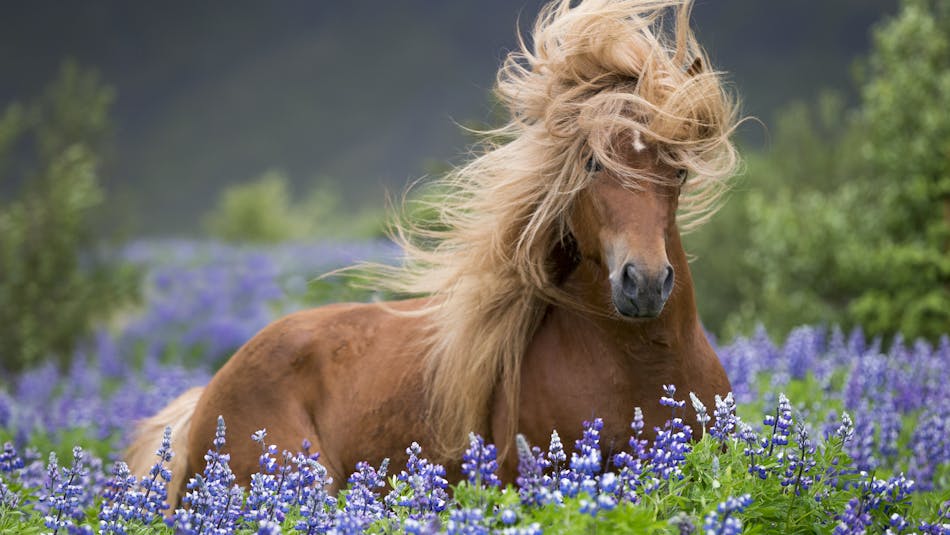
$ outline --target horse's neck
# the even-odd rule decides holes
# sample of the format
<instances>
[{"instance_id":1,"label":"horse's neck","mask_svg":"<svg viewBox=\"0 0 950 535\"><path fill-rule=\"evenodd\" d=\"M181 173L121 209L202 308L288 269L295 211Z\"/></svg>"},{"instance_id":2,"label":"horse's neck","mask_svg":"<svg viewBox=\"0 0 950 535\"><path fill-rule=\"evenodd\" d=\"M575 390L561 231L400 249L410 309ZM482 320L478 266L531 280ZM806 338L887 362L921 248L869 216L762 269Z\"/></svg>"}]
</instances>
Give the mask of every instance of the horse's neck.
<instances>
[{"instance_id":1,"label":"horse's neck","mask_svg":"<svg viewBox=\"0 0 950 535\"><path fill-rule=\"evenodd\" d=\"M573 309L555 307L550 313L561 317L561 325L568 325L579 316L596 326L590 334L603 347L614 348L625 357L635 357L650 353L647 348L667 347L674 353L679 353L694 342L695 335L698 331L698 317L695 304L693 284L685 251L682 246L678 230L674 228L670 231L667 244L667 256L674 269L676 278L675 287L658 318L643 320L632 320L619 317L609 299L609 283L602 267L589 260L583 260L565 282L563 288L576 300L587 305L590 309ZM564 322L565 317L573 319Z\"/></svg>"}]
</instances>

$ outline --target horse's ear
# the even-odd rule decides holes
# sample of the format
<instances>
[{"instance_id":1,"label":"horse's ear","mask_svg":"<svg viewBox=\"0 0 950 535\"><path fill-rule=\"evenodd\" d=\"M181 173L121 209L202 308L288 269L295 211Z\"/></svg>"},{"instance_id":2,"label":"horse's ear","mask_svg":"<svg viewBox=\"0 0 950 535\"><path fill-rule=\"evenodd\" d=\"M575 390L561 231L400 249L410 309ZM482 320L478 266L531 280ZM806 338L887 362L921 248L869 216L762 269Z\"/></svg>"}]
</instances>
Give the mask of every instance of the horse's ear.
<instances>
[{"instance_id":1,"label":"horse's ear","mask_svg":"<svg viewBox=\"0 0 950 535\"><path fill-rule=\"evenodd\" d=\"M691 65L687 68L686 73L690 76L694 76L704 71L702 58L698 56L694 60Z\"/></svg>"}]
</instances>

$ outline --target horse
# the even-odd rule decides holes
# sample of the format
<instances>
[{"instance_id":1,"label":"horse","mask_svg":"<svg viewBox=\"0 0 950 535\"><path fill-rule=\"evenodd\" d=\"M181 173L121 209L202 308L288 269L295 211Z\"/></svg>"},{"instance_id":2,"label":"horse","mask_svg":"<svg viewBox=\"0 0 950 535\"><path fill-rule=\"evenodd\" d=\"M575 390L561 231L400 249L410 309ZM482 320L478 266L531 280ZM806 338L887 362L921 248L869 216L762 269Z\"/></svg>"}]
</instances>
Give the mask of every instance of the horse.
<instances>
[{"instance_id":1,"label":"horse","mask_svg":"<svg viewBox=\"0 0 950 535\"><path fill-rule=\"evenodd\" d=\"M635 407L642 408L647 430L663 425L670 412L658 405L663 384L674 384L709 405L732 388L700 325L682 232L701 224L716 210L739 161L731 137L737 125L735 100L689 28L689 0L555 0L540 11L529 42L518 33L518 46L501 64L494 90L510 116L507 124L487 132L469 160L436 183L443 193L427 206L437 215L429 224L403 220L392 234L406 254L401 265L368 265L360 271L379 287L407 297L398 301L334 304L291 314L270 324L240 348L203 388L190 389L140 426L126 456L133 473L146 473L165 426L172 427L173 461L168 503L178 503L187 476L201 470L220 415L227 422L231 467L241 485L257 470L260 447L249 439L254 431L266 427L268 442L294 452L307 439L339 489L359 461L403 463L409 443L417 441L431 460L444 464L450 481L461 478L460 459L471 431L498 445L501 480L512 483L517 473L516 435L544 444L555 428L566 442L578 438L582 420L602 417L601 444L616 451L626 442Z\"/></svg>"}]
</instances>

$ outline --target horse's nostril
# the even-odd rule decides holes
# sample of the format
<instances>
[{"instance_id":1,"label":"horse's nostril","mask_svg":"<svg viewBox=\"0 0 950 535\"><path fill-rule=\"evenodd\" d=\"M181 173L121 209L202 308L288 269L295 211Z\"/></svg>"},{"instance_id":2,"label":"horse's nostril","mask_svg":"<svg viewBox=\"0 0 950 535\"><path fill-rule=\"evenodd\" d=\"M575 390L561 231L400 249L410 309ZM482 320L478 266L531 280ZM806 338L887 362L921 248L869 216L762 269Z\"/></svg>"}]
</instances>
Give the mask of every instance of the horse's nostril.
<instances>
[{"instance_id":1,"label":"horse's nostril","mask_svg":"<svg viewBox=\"0 0 950 535\"><path fill-rule=\"evenodd\" d=\"M674 283L674 271L671 266L667 266L665 272L665 277L662 286L661 295L664 300L669 297L669 296L672 291Z\"/></svg>"},{"instance_id":2,"label":"horse's nostril","mask_svg":"<svg viewBox=\"0 0 950 535\"><path fill-rule=\"evenodd\" d=\"M637 272L632 264L627 264L624 268L622 278L622 290L623 294L630 298L636 298L638 288L637 279Z\"/></svg>"}]
</instances>

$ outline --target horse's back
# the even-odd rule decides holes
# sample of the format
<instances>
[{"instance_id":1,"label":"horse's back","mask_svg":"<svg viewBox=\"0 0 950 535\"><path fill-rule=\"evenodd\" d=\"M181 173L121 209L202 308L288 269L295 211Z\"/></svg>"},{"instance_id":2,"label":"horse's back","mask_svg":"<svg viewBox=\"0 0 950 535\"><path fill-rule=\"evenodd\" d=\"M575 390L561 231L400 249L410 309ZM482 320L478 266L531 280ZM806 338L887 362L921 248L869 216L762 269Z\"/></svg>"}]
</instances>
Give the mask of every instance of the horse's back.
<instances>
[{"instance_id":1,"label":"horse's back","mask_svg":"<svg viewBox=\"0 0 950 535\"><path fill-rule=\"evenodd\" d=\"M267 428L267 443L292 451L299 450L304 440L309 441L338 484L358 460L379 460L394 449L390 442L422 431L421 361L413 345L422 338L423 322L410 313L424 304L416 300L376 304L336 304L294 313L271 323L240 348L212 379L197 406L190 431L190 458L192 466L202 466L203 453L210 447L219 414L227 424L228 450L232 452L232 467L240 481L246 482L256 469L260 447L249 438L257 429Z\"/></svg>"}]
</instances>

